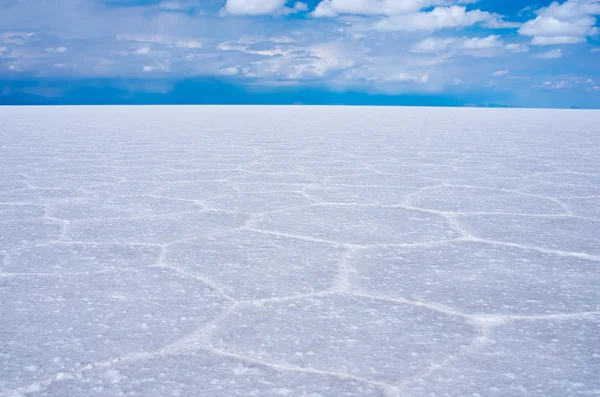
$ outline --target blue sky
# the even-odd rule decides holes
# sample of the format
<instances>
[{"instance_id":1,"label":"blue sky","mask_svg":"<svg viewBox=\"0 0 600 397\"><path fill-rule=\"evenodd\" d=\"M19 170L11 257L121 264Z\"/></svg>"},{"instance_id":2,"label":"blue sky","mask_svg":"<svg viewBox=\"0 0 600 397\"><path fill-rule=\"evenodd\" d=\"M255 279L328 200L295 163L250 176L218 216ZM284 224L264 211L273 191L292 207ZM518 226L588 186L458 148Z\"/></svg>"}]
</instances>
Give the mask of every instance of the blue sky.
<instances>
[{"instance_id":1,"label":"blue sky","mask_svg":"<svg viewBox=\"0 0 600 397\"><path fill-rule=\"evenodd\" d=\"M600 31L596 19L600 12L600 0L535 1L493 0L85 0L0 0L0 104L123 103L256 103L357 104L558 107L600 108Z\"/></svg>"}]
</instances>

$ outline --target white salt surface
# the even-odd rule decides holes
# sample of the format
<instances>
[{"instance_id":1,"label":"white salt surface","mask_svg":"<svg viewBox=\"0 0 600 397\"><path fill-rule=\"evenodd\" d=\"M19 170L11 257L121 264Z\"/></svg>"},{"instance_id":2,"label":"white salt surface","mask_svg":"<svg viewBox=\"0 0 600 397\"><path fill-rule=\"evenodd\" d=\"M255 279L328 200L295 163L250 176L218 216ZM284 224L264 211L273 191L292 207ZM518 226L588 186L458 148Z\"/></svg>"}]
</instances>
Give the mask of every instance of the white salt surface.
<instances>
[{"instance_id":1,"label":"white salt surface","mask_svg":"<svg viewBox=\"0 0 600 397\"><path fill-rule=\"evenodd\" d=\"M99 107L11 108L0 108L0 396L128 396L461 397L465 396L532 397L600 396L600 112L580 111L388 108L266 107Z\"/></svg>"}]
</instances>

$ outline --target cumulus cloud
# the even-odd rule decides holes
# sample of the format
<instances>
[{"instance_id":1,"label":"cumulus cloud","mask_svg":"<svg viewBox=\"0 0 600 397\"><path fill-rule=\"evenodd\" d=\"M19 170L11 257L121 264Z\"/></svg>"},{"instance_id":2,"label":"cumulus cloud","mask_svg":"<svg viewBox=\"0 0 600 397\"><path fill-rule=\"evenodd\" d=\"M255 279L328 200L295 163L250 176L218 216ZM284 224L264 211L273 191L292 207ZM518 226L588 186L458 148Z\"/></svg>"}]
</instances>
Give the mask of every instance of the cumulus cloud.
<instances>
[{"instance_id":1,"label":"cumulus cloud","mask_svg":"<svg viewBox=\"0 0 600 397\"><path fill-rule=\"evenodd\" d=\"M508 44L505 46L505 50L517 53L522 53L529 52L529 48L528 46L523 44L511 43L512 44Z\"/></svg>"},{"instance_id":2,"label":"cumulus cloud","mask_svg":"<svg viewBox=\"0 0 600 397\"><path fill-rule=\"evenodd\" d=\"M586 37L560 36L549 37L539 36L535 36L532 40L531 44L543 46L548 45L570 44L574 44L586 42Z\"/></svg>"},{"instance_id":3,"label":"cumulus cloud","mask_svg":"<svg viewBox=\"0 0 600 397\"><path fill-rule=\"evenodd\" d=\"M465 7L459 6L452 6L450 7L437 7L428 12L420 12L391 16L377 21L372 27L377 30L402 31L416 32L414 31L431 31L439 29L468 27L480 23L493 21L498 19L497 15L485 11L477 10L467 11Z\"/></svg>"},{"instance_id":4,"label":"cumulus cloud","mask_svg":"<svg viewBox=\"0 0 600 397\"><path fill-rule=\"evenodd\" d=\"M268 15L283 14L302 10L303 6L302 5L298 5L293 8L286 7L286 0L227 0L222 12L223 15L248 15L252 16L263 15Z\"/></svg>"},{"instance_id":5,"label":"cumulus cloud","mask_svg":"<svg viewBox=\"0 0 600 397\"><path fill-rule=\"evenodd\" d=\"M301 12L306 11L308 10L308 6L306 3L300 2L296 2L293 7L293 10L297 12Z\"/></svg>"},{"instance_id":6,"label":"cumulus cloud","mask_svg":"<svg viewBox=\"0 0 600 397\"><path fill-rule=\"evenodd\" d=\"M569 0L561 4L562 3L555 1L547 7L539 10L537 14L543 17L552 17L568 19L572 18L576 18L589 15L596 15L600 14L600 0Z\"/></svg>"},{"instance_id":7,"label":"cumulus cloud","mask_svg":"<svg viewBox=\"0 0 600 397\"><path fill-rule=\"evenodd\" d=\"M494 80L505 89L521 88L520 76L531 76L531 70L538 70L543 78L534 84L564 79L575 85L576 61L593 65L597 54L588 52L593 45L562 51L543 52L551 49L531 46L583 42L594 32L597 24L592 26L594 7L600 2L564 0L541 9L531 9L519 38L495 28L509 26L492 3L455 0L222 0L215 1L181 0L152 1L152 5L131 7L121 0L117 6L106 7L95 0L65 0L66 4L94 2L94 6L64 7L70 14L50 18L48 2L39 3L41 22L24 18L18 23L14 9L3 9L0 22L4 29L0 34L0 76L10 81L20 74L8 72L10 64L23 70L26 77L75 76L72 78L117 77L157 80L170 76L174 79L185 79L197 76L217 79L227 77L251 84L289 83L368 88L424 92L441 91L463 82L471 89L484 88L487 81ZM600 79L593 69L587 77L594 78L595 84L574 86L582 91L598 86ZM211 18L222 6L225 14L249 17ZM472 56L502 56L501 61L469 58ZM290 17L293 12L313 12L314 16ZM66 55L56 51L59 45L69 46ZM281 18L254 18L253 15L279 15ZM508 75L502 74L504 68L511 71ZM551 61L562 56L569 59ZM89 25L99 28L90 32ZM23 5L25 12L33 7Z\"/></svg>"},{"instance_id":8,"label":"cumulus cloud","mask_svg":"<svg viewBox=\"0 0 600 397\"><path fill-rule=\"evenodd\" d=\"M458 38L451 37L447 38L440 38L430 37L421 41L414 46L411 51L421 53L433 53L442 51L446 50L455 45L458 40Z\"/></svg>"},{"instance_id":9,"label":"cumulus cloud","mask_svg":"<svg viewBox=\"0 0 600 397\"><path fill-rule=\"evenodd\" d=\"M450 6L460 4L469 4L474 3L478 0L322 0L313 12L313 16L318 17L333 17L342 14L364 15L369 16L379 15L386 16L417 12L425 8L436 6Z\"/></svg>"},{"instance_id":10,"label":"cumulus cloud","mask_svg":"<svg viewBox=\"0 0 600 397\"><path fill-rule=\"evenodd\" d=\"M414 12L418 11L425 7L445 3L444 1L428 0L332 0L323 0L317 7L313 13L314 17L332 17L341 14L372 15L390 15Z\"/></svg>"},{"instance_id":11,"label":"cumulus cloud","mask_svg":"<svg viewBox=\"0 0 600 397\"><path fill-rule=\"evenodd\" d=\"M599 32L598 28L595 26L597 21L594 15L600 14L600 0L568 0L563 3L554 2L549 6L536 11L536 18L525 22L519 30L520 35L533 37L531 44L536 45L544 45L575 44L587 41L587 37L595 35Z\"/></svg>"},{"instance_id":12,"label":"cumulus cloud","mask_svg":"<svg viewBox=\"0 0 600 397\"><path fill-rule=\"evenodd\" d=\"M143 47L141 48L140 48L135 51L134 52L135 55L145 55L149 53L150 51L150 47Z\"/></svg>"},{"instance_id":13,"label":"cumulus cloud","mask_svg":"<svg viewBox=\"0 0 600 397\"><path fill-rule=\"evenodd\" d=\"M432 37L424 39L413 47L411 51L419 53L433 53L448 50L472 50L496 48L501 47L503 43L499 35L491 35L486 37L460 37L438 38Z\"/></svg>"},{"instance_id":14,"label":"cumulus cloud","mask_svg":"<svg viewBox=\"0 0 600 397\"><path fill-rule=\"evenodd\" d=\"M335 71L340 71L352 67L356 63L357 53L362 56L362 52L358 49L347 48L343 43L334 41L307 45L299 45L292 42L286 43L265 42L259 49L255 49L245 42L223 42L217 47L222 51L235 51L259 56L258 60L252 61L248 66L237 69L240 74L253 78L270 78L274 77L280 80L306 79L313 78L321 78Z\"/></svg>"},{"instance_id":15,"label":"cumulus cloud","mask_svg":"<svg viewBox=\"0 0 600 397\"><path fill-rule=\"evenodd\" d=\"M537 54L536 57L542 59L555 59L563 57L563 53L561 49L554 49L556 50L552 50L545 52Z\"/></svg>"},{"instance_id":16,"label":"cumulus cloud","mask_svg":"<svg viewBox=\"0 0 600 397\"><path fill-rule=\"evenodd\" d=\"M589 78L586 81L587 85L586 90L588 91L595 92L599 92L600 90L600 86L596 85L596 83L593 79Z\"/></svg>"},{"instance_id":17,"label":"cumulus cloud","mask_svg":"<svg viewBox=\"0 0 600 397\"><path fill-rule=\"evenodd\" d=\"M598 31L594 26L596 19L592 17L585 17L571 21L562 20L552 17L544 17L538 16L536 19L528 21L519 29L519 33L526 36L557 37L557 36L570 37L578 38L594 34Z\"/></svg>"},{"instance_id":18,"label":"cumulus cloud","mask_svg":"<svg viewBox=\"0 0 600 397\"><path fill-rule=\"evenodd\" d=\"M482 38L475 37L466 39L461 45L460 49L484 49L502 47L503 43L499 35L492 35Z\"/></svg>"}]
</instances>

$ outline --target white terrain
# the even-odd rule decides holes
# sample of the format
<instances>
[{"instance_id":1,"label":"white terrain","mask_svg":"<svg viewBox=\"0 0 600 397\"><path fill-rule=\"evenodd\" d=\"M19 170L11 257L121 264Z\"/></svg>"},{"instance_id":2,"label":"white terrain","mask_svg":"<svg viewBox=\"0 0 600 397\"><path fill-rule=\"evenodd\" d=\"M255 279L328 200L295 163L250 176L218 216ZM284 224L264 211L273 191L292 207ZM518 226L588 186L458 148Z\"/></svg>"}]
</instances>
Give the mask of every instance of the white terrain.
<instances>
[{"instance_id":1,"label":"white terrain","mask_svg":"<svg viewBox=\"0 0 600 397\"><path fill-rule=\"evenodd\" d=\"M600 111L416 108L302 107L173 107L94 107L0 108L0 396L98 397L102 396L173 397L285 396L300 397L600 397Z\"/></svg>"}]
</instances>

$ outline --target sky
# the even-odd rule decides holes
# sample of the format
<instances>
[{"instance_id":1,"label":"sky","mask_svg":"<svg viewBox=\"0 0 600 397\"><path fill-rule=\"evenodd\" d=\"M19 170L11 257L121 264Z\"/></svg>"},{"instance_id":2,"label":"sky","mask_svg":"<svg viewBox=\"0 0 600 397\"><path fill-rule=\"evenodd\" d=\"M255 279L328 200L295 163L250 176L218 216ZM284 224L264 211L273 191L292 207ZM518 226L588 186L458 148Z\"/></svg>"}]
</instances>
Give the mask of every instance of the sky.
<instances>
[{"instance_id":1,"label":"sky","mask_svg":"<svg viewBox=\"0 0 600 397\"><path fill-rule=\"evenodd\" d=\"M253 104L324 104L600 108L600 28L596 20L600 12L600 0L535 1L517 0L76 0L0 0L0 104L174 104L178 103Z\"/></svg>"}]
</instances>

